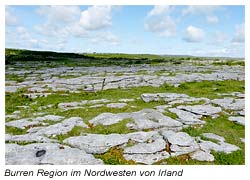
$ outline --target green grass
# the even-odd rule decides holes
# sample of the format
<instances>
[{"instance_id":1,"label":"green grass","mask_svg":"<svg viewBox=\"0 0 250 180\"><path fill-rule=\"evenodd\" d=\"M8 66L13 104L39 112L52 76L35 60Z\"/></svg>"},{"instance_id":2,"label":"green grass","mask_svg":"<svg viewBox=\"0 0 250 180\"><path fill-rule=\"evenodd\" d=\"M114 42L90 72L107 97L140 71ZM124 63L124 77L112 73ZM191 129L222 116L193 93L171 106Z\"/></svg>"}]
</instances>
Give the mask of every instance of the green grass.
<instances>
[{"instance_id":1,"label":"green grass","mask_svg":"<svg viewBox=\"0 0 250 180\"><path fill-rule=\"evenodd\" d=\"M7 134L18 135L22 135L27 133L27 129L22 129L14 127L6 126L5 127L5 133Z\"/></svg>"},{"instance_id":2,"label":"green grass","mask_svg":"<svg viewBox=\"0 0 250 180\"><path fill-rule=\"evenodd\" d=\"M26 117L31 117L33 113L42 112L37 109L41 106L45 106L51 104L55 105L53 107L45 110L50 114L52 114L64 116L65 118L77 116L82 117L85 123L89 124L90 128L74 127L67 135L60 135L56 137L59 141L61 141L70 136L78 136L85 133L105 134L116 133L121 133L119 134L134 132L128 129L125 125L132 120L131 119L127 119L115 124L108 126L98 125L94 127L88 123L88 121L101 113L108 112L114 113L129 112L133 112L148 108L153 108L159 105L166 105L164 101L145 103L142 99L136 99L144 93L183 93L193 97L206 97L212 99L217 98L221 98L218 93L240 92L244 93L245 89L245 82L243 81L225 80L227 81L215 81L189 82L183 83L178 87L174 87L168 84L165 84L159 87L139 87L124 89L111 89L93 93L82 92L80 93L68 93L68 96L61 95L66 92L58 92L47 97L43 97L33 100L22 95L28 91L25 89L21 89L15 93L6 93L6 102L5 110L8 114L20 109L15 106L29 105L31 109L22 110L22 114L25 114ZM207 117L203 119L207 123L201 127L189 127L182 130L194 137L196 137L208 132L223 136L228 143L233 144L241 148L241 150L228 154L212 152L215 158L215 162L201 162L193 160L188 156L184 156L172 157L166 160L168 164L244 164L245 154L244 156L245 145L239 139L245 137L245 127L234 123L235 122L228 121L228 115L221 113L219 117L214 119ZM106 99L116 102L123 98L132 98L136 100L132 102L128 102L128 106L120 109L116 108L108 108L105 106L98 108L91 108L85 105L83 109L75 109L62 112L57 106L59 102L71 102L75 101L79 102L83 100ZM108 152L99 156L105 163L112 164L120 164L133 163L124 161L121 155L122 153L120 149L112 149ZM26 130L16 128L6 127L6 133L13 134L25 134ZM177 118L176 114L167 111L165 115L173 118ZM162 161L155 164L164 164L164 160ZM31 104L36 100L38 104ZM204 103L204 101L196 103Z\"/></svg>"},{"instance_id":3,"label":"green grass","mask_svg":"<svg viewBox=\"0 0 250 180\"><path fill-rule=\"evenodd\" d=\"M131 160L127 161L123 156L123 154L122 150L116 147L112 147L109 151L103 154L97 155L93 155L97 158L102 159L105 164L114 165L131 165L135 164L135 162Z\"/></svg>"},{"instance_id":4,"label":"green grass","mask_svg":"<svg viewBox=\"0 0 250 180\"><path fill-rule=\"evenodd\" d=\"M64 135L59 135L55 138L58 139L60 141L62 141L67 138L70 137L74 136L78 136L82 134L113 134L111 133L125 134L135 132L134 130L131 130L126 127L126 124L132 122L134 122L130 119L125 119L115 124L105 126L103 125L98 125L94 126L90 124L89 125L90 128L85 128L77 126L73 128L70 132Z\"/></svg>"},{"instance_id":5,"label":"green grass","mask_svg":"<svg viewBox=\"0 0 250 180\"><path fill-rule=\"evenodd\" d=\"M234 66L238 65L241 66L245 66L245 61L241 61L227 60L229 61L216 62L212 63L213 65L220 66L225 65L230 66Z\"/></svg>"},{"instance_id":6,"label":"green grass","mask_svg":"<svg viewBox=\"0 0 250 180\"><path fill-rule=\"evenodd\" d=\"M213 154L215 158L215 162L214 163L218 165L222 165L220 164L227 165L244 165L245 163L245 150L243 147L243 149L236 151L233 152L229 154L216 152L212 152L212 154Z\"/></svg>"},{"instance_id":7,"label":"green grass","mask_svg":"<svg viewBox=\"0 0 250 180\"><path fill-rule=\"evenodd\" d=\"M9 81L15 81L19 83L25 81L26 76L27 77L26 73L24 76L22 76L15 74L6 74L5 77L6 80Z\"/></svg>"},{"instance_id":8,"label":"green grass","mask_svg":"<svg viewBox=\"0 0 250 180\"><path fill-rule=\"evenodd\" d=\"M177 119L178 117L176 114L171 112L167 110L165 110L164 114L163 112L164 115L172 118L173 119Z\"/></svg>"},{"instance_id":9,"label":"green grass","mask_svg":"<svg viewBox=\"0 0 250 180\"><path fill-rule=\"evenodd\" d=\"M241 142L240 139L245 137L245 127L237 124L228 120L228 116L221 114L218 118L214 119L210 118L207 118L205 119L206 123L202 128L196 128L192 127L184 128L183 131L188 133L190 136L194 136L195 137L200 135L203 133L208 133L206 132L214 133L225 138L226 142L230 143L243 148L244 147L244 143Z\"/></svg>"}]
</instances>

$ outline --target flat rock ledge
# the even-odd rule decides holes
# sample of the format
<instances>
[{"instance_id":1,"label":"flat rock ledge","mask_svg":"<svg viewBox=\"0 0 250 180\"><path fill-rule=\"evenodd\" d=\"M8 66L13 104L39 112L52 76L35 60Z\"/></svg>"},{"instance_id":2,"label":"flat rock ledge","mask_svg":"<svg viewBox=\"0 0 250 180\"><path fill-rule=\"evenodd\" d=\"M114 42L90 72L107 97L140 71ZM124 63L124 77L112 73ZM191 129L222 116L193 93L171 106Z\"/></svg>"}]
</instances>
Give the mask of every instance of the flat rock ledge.
<instances>
[{"instance_id":1,"label":"flat rock ledge","mask_svg":"<svg viewBox=\"0 0 250 180\"><path fill-rule=\"evenodd\" d=\"M35 144L31 144L23 146L22 146L15 144L6 144L6 148L5 146L6 151L5 156L7 166L8 165L43 165L41 164L48 165L77 165L75 164L84 165L88 165L103 164L102 160L98 159L96 159L93 155L89 154L82 150L76 148L72 148L67 146L55 143L33 143Z\"/></svg>"}]
</instances>

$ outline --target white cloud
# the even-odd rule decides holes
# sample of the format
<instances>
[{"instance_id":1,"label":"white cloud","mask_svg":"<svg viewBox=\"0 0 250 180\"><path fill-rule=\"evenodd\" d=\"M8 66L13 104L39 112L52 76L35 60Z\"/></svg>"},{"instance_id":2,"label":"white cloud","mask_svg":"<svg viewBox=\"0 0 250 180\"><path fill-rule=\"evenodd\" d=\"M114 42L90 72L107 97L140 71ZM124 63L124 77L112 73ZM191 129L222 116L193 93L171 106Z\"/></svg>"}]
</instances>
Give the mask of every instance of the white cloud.
<instances>
[{"instance_id":1,"label":"white cloud","mask_svg":"<svg viewBox=\"0 0 250 180\"><path fill-rule=\"evenodd\" d=\"M192 26L188 26L186 30L186 34L184 38L182 39L185 40L187 42L195 43L198 42L202 42L202 41L204 37L204 33L202 29Z\"/></svg>"},{"instance_id":2,"label":"white cloud","mask_svg":"<svg viewBox=\"0 0 250 180\"><path fill-rule=\"evenodd\" d=\"M159 6L155 5L157 6L153 6L155 7L148 13L148 16L150 16L163 15L169 13L171 11L172 7L167 5L165 6L160 5L162 6L157 5Z\"/></svg>"},{"instance_id":3,"label":"white cloud","mask_svg":"<svg viewBox=\"0 0 250 180\"><path fill-rule=\"evenodd\" d=\"M36 12L40 15L45 16L47 16L49 22L52 23L58 23L62 22L65 23L69 23L73 21L78 20L80 16L80 8L77 6L67 6L55 5L53 6L40 6L37 10Z\"/></svg>"},{"instance_id":4,"label":"white cloud","mask_svg":"<svg viewBox=\"0 0 250 180\"><path fill-rule=\"evenodd\" d=\"M17 26L12 30L8 31L8 33L6 35L6 39L7 43L15 46L16 45L21 46L23 48L33 48L39 46L40 42L38 39L34 38L26 28L22 26Z\"/></svg>"},{"instance_id":5,"label":"white cloud","mask_svg":"<svg viewBox=\"0 0 250 180\"><path fill-rule=\"evenodd\" d=\"M208 15L207 18L207 22L210 24L217 24L219 21L218 17L214 15Z\"/></svg>"},{"instance_id":6,"label":"white cloud","mask_svg":"<svg viewBox=\"0 0 250 180\"><path fill-rule=\"evenodd\" d=\"M6 6L5 9L5 24L9 26L14 26L18 25L18 20L17 16L13 15L12 11L14 10L8 6Z\"/></svg>"},{"instance_id":7,"label":"white cloud","mask_svg":"<svg viewBox=\"0 0 250 180\"><path fill-rule=\"evenodd\" d=\"M80 25L86 29L87 30L96 30L104 28L112 25L112 10L111 6L93 6L91 7L90 7L86 10L82 12L81 11Z\"/></svg>"},{"instance_id":8,"label":"white cloud","mask_svg":"<svg viewBox=\"0 0 250 180\"><path fill-rule=\"evenodd\" d=\"M242 24L236 25L235 29L235 33L234 36L232 40L233 43L244 43L245 41L245 26L243 22Z\"/></svg>"},{"instance_id":9,"label":"white cloud","mask_svg":"<svg viewBox=\"0 0 250 180\"><path fill-rule=\"evenodd\" d=\"M144 26L145 30L151 32L156 33L160 36L165 37L170 37L175 35L176 33L176 25L175 21L167 14L170 12L171 7L169 6L154 6L154 8L148 13L144 23Z\"/></svg>"},{"instance_id":10,"label":"white cloud","mask_svg":"<svg viewBox=\"0 0 250 180\"><path fill-rule=\"evenodd\" d=\"M73 36L81 38L85 38L88 37L89 32L85 30L82 26L79 25L79 23L74 23L76 24L71 25L68 29Z\"/></svg>"},{"instance_id":11,"label":"white cloud","mask_svg":"<svg viewBox=\"0 0 250 180\"><path fill-rule=\"evenodd\" d=\"M212 35L211 40L208 44L218 46L216 45L221 45L227 43L228 39L228 38L225 32L217 31Z\"/></svg>"},{"instance_id":12,"label":"white cloud","mask_svg":"<svg viewBox=\"0 0 250 180\"><path fill-rule=\"evenodd\" d=\"M93 36L90 40L91 42L96 44L99 43L109 43L113 45L119 45L120 41L119 38L112 33L110 32L102 32L97 34L96 34L94 38Z\"/></svg>"},{"instance_id":13,"label":"white cloud","mask_svg":"<svg viewBox=\"0 0 250 180\"><path fill-rule=\"evenodd\" d=\"M214 12L220 8L220 6L212 5L214 6L204 5L191 5L193 6L188 6L185 8L183 8L182 13L184 15L191 14L195 15L193 14L201 14L210 15L214 13Z\"/></svg>"}]
</instances>

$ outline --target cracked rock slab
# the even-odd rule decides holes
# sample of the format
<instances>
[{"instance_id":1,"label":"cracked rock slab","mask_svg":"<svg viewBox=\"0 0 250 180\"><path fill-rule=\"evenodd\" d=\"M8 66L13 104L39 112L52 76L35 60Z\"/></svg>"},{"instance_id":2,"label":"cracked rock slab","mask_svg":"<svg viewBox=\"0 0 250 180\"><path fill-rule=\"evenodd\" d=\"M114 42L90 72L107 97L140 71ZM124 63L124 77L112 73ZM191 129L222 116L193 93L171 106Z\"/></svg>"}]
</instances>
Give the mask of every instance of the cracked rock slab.
<instances>
[{"instance_id":1,"label":"cracked rock slab","mask_svg":"<svg viewBox=\"0 0 250 180\"><path fill-rule=\"evenodd\" d=\"M127 106L127 103L112 103L105 105L109 108L123 108Z\"/></svg>"},{"instance_id":2,"label":"cracked rock slab","mask_svg":"<svg viewBox=\"0 0 250 180\"><path fill-rule=\"evenodd\" d=\"M181 106L183 105L179 106L176 108L183 110L194 113L194 114L203 115L208 115L208 116L216 114L222 111L223 110L219 107L215 107L211 105L201 105L185 106Z\"/></svg>"},{"instance_id":3,"label":"cracked rock slab","mask_svg":"<svg viewBox=\"0 0 250 180\"><path fill-rule=\"evenodd\" d=\"M45 115L47 116L32 118L26 118L13 121L11 121L4 124L7 126L15 127L17 128L24 129L31 126L44 125L48 124L47 123L43 123L43 121L47 120L51 121L55 121L55 122L59 121L64 118L62 116L50 115Z\"/></svg>"},{"instance_id":4,"label":"cracked rock slab","mask_svg":"<svg viewBox=\"0 0 250 180\"><path fill-rule=\"evenodd\" d=\"M141 97L144 102L157 101L164 100L166 102L172 101L177 99L180 98L185 98L189 97L188 95L184 94L168 93L160 93L152 94L148 93L150 94L142 94Z\"/></svg>"},{"instance_id":5,"label":"cracked rock slab","mask_svg":"<svg viewBox=\"0 0 250 180\"><path fill-rule=\"evenodd\" d=\"M65 139L63 142L70 145L71 146L84 150L88 153L95 154L101 154L107 152L111 147L123 144L127 142L128 140L125 136L118 134L111 134L107 135L97 134L87 134L86 136L82 136L72 137Z\"/></svg>"},{"instance_id":6,"label":"cracked rock slab","mask_svg":"<svg viewBox=\"0 0 250 180\"><path fill-rule=\"evenodd\" d=\"M14 144L6 144L6 148L5 159L7 165L35 165L42 164L59 165L63 165L90 164L88 165L97 164L103 164L103 163L100 159L95 159L93 155L88 154L82 150L77 149L75 148L71 148L67 146L54 143L34 143L36 144L31 144L23 146L18 145Z\"/></svg>"},{"instance_id":7,"label":"cracked rock slab","mask_svg":"<svg viewBox=\"0 0 250 180\"><path fill-rule=\"evenodd\" d=\"M131 133L125 135L128 139L134 141L139 142L141 143L146 141L153 137L158 135L158 132L156 131L150 131L148 132L141 131L137 132Z\"/></svg>"},{"instance_id":8,"label":"cracked rock slab","mask_svg":"<svg viewBox=\"0 0 250 180\"><path fill-rule=\"evenodd\" d=\"M212 100L212 103L216 104L224 108L224 109L237 110L243 110L245 107L245 100L243 99L226 98L225 98L221 99L216 99Z\"/></svg>"},{"instance_id":9,"label":"cracked rock slab","mask_svg":"<svg viewBox=\"0 0 250 180\"><path fill-rule=\"evenodd\" d=\"M165 131L167 130L161 132L161 133L166 140L173 145L174 144L180 146L191 146L195 144L196 144L195 139L186 133L184 132L183 132Z\"/></svg>"},{"instance_id":10,"label":"cracked rock slab","mask_svg":"<svg viewBox=\"0 0 250 180\"><path fill-rule=\"evenodd\" d=\"M179 119L177 119L183 123L183 124L190 125L201 124L205 124L205 121L200 120L199 118L203 117L200 115L193 114L193 113L182 110L175 108L170 108L169 111L176 114L177 115Z\"/></svg>"},{"instance_id":11,"label":"cracked rock slab","mask_svg":"<svg viewBox=\"0 0 250 180\"><path fill-rule=\"evenodd\" d=\"M201 141L203 142L199 143L200 148L204 151L209 152L212 150L219 152L223 152L227 154L231 153L231 152L239 150L240 148L235 145L229 144L230 143L220 142L219 144L209 141Z\"/></svg>"},{"instance_id":12,"label":"cracked rock slab","mask_svg":"<svg viewBox=\"0 0 250 180\"><path fill-rule=\"evenodd\" d=\"M200 150L199 150L195 152L191 155L191 157L192 159L200 161L206 161L213 162L214 160L214 156L208 152Z\"/></svg>"},{"instance_id":13,"label":"cracked rock slab","mask_svg":"<svg viewBox=\"0 0 250 180\"><path fill-rule=\"evenodd\" d=\"M134 120L135 128L138 130L140 130L154 128L168 127L173 128L181 127L183 125L182 123L171 118L167 116L166 116L159 112L153 109L143 109L143 110L133 113L132 114L132 119Z\"/></svg>"},{"instance_id":14,"label":"cracked rock slab","mask_svg":"<svg viewBox=\"0 0 250 180\"><path fill-rule=\"evenodd\" d=\"M151 140L154 142L148 143L139 143L135 145L130 147L126 147L124 150L124 153L127 154L150 154L158 152L166 148L166 143L163 139L162 137L158 137L154 139Z\"/></svg>"},{"instance_id":15,"label":"cracked rock slab","mask_svg":"<svg viewBox=\"0 0 250 180\"><path fill-rule=\"evenodd\" d=\"M50 136L54 136L62 134L66 134L72 130L75 126L79 126L81 127L88 128L88 126L83 122L82 118L78 117L72 117L70 118L63 121L63 122L52 125L46 127L42 127L32 128L29 130L27 131L31 134L41 135Z\"/></svg>"},{"instance_id":16,"label":"cracked rock slab","mask_svg":"<svg viewBox=\"0 0 250 180\"><path fill-rule=\"evenodd\" d=\"M170 147L171 151L172 151L171 156L177 156L185 154L188 154L196 151L199 150L199 145L196 143L194 143L188 146L182 146L174 144L173 143Z\"/></svg>"},{"instance_id":17,"label":"cracked rock slab","mask_svg":"<svg viewBox=\"0 0 250 180\"><path fill-rule=\"evenodd\" d=\"M232 116L227 119L233 122L237 122L235 123L245 126L245 117L240 116L236 116L234 117Z\"/></svg>"},{"instance_id":18,"label":"cracked rock slab","mask_svg":"<svg viewBox=\"0 0 250 180\"><path fill-rule=\"evenodd\" d=\"M12 142L26 142L30 143L37 142L43 143L58 142L55 140L53 140L43 136L32 134L16 135L12 135L6 134L5 137L5 141Z\"/></svg>"},{"instance_id":19,"label":"cracked rock slab","mask_svg":"<svg viewBox=\"0 0 250 180\"><path fill-rule=\"evenodd\" d=\"M109 125L117 123L123 120L123 117L120 116L116 114L110 113L103 113L99 115L89 121L89 123L93 124L95 126L99 124L105 125Z\"/></svg>"},{"instance_id":20,"label":"cracked rock slab","mask_svg":"<svg viewBox=\"0 0 250 180\"><path fill-rule=\"evenodd\" d=\"M217 135L213 133L204 133L201 135L207 138L218 140L218 141L223 142L225 141L225 138L221 136Z\"/></svg>"}]
</instances>

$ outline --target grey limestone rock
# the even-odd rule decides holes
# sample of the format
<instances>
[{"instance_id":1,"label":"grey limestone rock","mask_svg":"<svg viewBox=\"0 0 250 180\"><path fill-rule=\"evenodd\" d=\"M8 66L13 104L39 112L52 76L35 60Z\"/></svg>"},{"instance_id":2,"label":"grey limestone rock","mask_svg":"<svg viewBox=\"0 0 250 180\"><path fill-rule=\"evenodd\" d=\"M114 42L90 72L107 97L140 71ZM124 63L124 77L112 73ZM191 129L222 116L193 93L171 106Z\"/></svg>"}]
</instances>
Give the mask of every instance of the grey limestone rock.
<instances>
[{"instance_id":1,"label":"grey limestone rock","mask_svg":"<svg viewBox=\"0 0 250 180\"><path fill-rule=\"evenodd\" d=\"M245 126L245 117L240 116L236 116L234 117L232 116L228 118L229 120L237 123L241 125Z\"/></svg>"},{"instance_id":2,"label":"grey limestone rock","mask_svg":"<svg viewBox=\"0 0 250 180\"><path fill-rule=\"evenodd\" d=\"M71 148L67 146L54 143L36 143L23 146L22 146L14 144L6 144L6 150L5 157L7 166L8 165L36 165L40 164L61 165L65 165L72 164L70 165L83 164L90 164L88 165L97 164L103 164L102 160L96 159L92 155L88 154L82 150L77 149L75 148Z\"/></svg>"},{"instance_id":3,"label":"grey limestone rock","mask_svg":"<svg viewBox=\"0 0 250 180\"><path fill-rule=\"evenodd\" d=\"M173 118L168 117L157 111L152 109L143 109L143 110L136 112L132 113L132 119L134 120L136 129L140 130L153 128L170 127L174 128L177 127L181 127L182 125L182 123L178 121L171 119Z\"/></svg>"},{"instance_id":4,"label":"grey limestone rock","mask_svg":"<svg viewBox=\"0 0 250 180\"><path fill-rule=\"evenodd\" d=\"M114 146L123 144L127 142L128 140L127 138L122 135L118 134L110 134L106 135L98 134L87 134L86 136L82 136L72 137L66 139L62 142L69 144L71 146L84 150L88 153L95 154L100 154L104 153Z\"/></svg>"},{"instance_id":5,"label":"grey limestone rock","mask_svg":"<svg viewBox=\"0 0 250 180\"><path fill-rule=\"evenodd\" d=\"M223 142L225 141L225 138L221 136L217 135L213 133L204 133L201 135L207 138L218 140L218 141Z\"/></svg>"},{"instance_id":6,"label":"grey limestone rock","mask_svg":"<svg viewBox=\"0 0 250 180\"><path fill-rule=\"evenodd\" d=\"M219 107L215 107L211 105L200 105L186 106L180 105L182 106L178 106L177 108L183 110L194 113L194 114L203 115L213 115L218 113L222 111L223 110Z\"/></svg>"},{"instance_id":7,"label":"grey limestone rock","mask_svg":"<svg viewBox=\"0 0 250 180\"><path fill-rule=\"evenodd\" d=\"M189 97L188 95L184 94L168 93L157 93L155 94L142 94L141 97L144 102L157 101L164 100L166 102L172 101L177 99L180 98L185 98Z\"/></svg>"},{"instance_id":8,"label":"grey limestone rock","mask_svg":"<svg viewBox=\"0 0 250 180\"><path fill-rule=\"evenodd\" d=\"M147 142L141 143L139 143L135 145L130 147L126 147L124 150L124 153L129 154L150 154L158 152L166 148L166 143L161 136L160 137L154 138L152 138L152 142L148 143Z\"/></svg>"},{"instance_id":9,"label":"grey limestone rock","mask_svg":"<svg viewBox=\"0 0 250 180\"><path fill-rule=\"evenodd\" d=\"M164 137L169 143L181 146L190 146L194 144L196 144L195 139L187 134L188 133L183 132L179 132L167 131L163 131L162 134Z\"/></svg>"},{"instance_id":10,"label":"grey limestone rock","mask_svg":"<svg viewBox=\"0 0 250 180\"><path fill-rule=\"evenodd\" d=\"M158 132L156 131L142 132L144 131L137 131L139 132L129 133L125 135L127 139L128 138L130 140L136 141L137 142L141 142L141 143L146 141L154 136L158 135Z\"/></svg>"},{"instance_id":11,"label":"grey limestone rock","mask_svg":"<svg viewBox=\"0 0 250 180\"><path fill-rule=\"evenodd\" d=\"M45 127L43 127L33 128L31 129L27 132L32 133L37 135L54 136L62 134L65 134L72 130L75 126L79 126L87 128L89 127L83 122L82 118L78 117L72 117L70 118L65 120L60 123L59 123Z\"/></svg>"},{"instance_id":12,"label":"grey limestone rock","mask_svg":"<svg viewBox=\"0 0 250 180\"><path fill-rule=\"evenodd\" d=\"M214 156L208 152L200 150L199 150L195 152L191 155L191 157L192 159L200 161L206 161L213 162L214 160Z\"/></svg>"},{"instance_id":13,"label":"grey limestone rock","mask_svg":"<svg viewBox=\"0 0 250 180\"><path fill-rule=\"evenodd\" d=\"M5 141L12 142L29 142L31 143L36 142L47 143L54 142L58 142L55 140L53 140L43 136L32 134L16 135L12 135L6 134L5 137Z\"/></svg>"},{"instance_id":14,"label":"grey limestone rock","mask_svg":"<svg viewBox=\"0 0 250 180\"><path fill-rule=\"evenodd\" d=\"M228 154L234 151L236 151L240 149L240 148L234 145L223 142L221 142L218 144L213 142L207 141L201 141L203 142L199 143L200 148L204 151L209 152L212 150L219 152L223 152Z\"/></svg>"},{"instance_id":15,"label":"grey limestone rock","mask_svg":"<svg viewBox=\"0 0 250 180\"><path fill-rule=\"evenodd\" d=\"M89 121L89 123L93 124L95 126L99 124L105 125L109 125L117 123L123 120L123 117L120 116L116 114L110 113L103 113L99 115Z\"/></svg>"},{"instance_id":16,"label":"grey limestone rock","mask_svg":"<svg viewBox=\"0 0 250 180\"><path fill-rule=\"evenodd\" d=\"M126 104L128 103L112 103L105 105L109 108L122 108L128 105Z\"/></svg>"},{"instance_id":17,"label":"grey limestone rock","mask_svg":"<svg viewBox=\"0 0 250 180\"><path fill-rule=\"evenodd\" d=\"M169 111L176 114L177 115L179 119L178 120L182 122L184 124L190 125L199 124L206 124L204 123L206 122L199 119L203 116L194 114L193 113L182 110L175 108L170 108Z\"/></svg>"}]
</instances>

